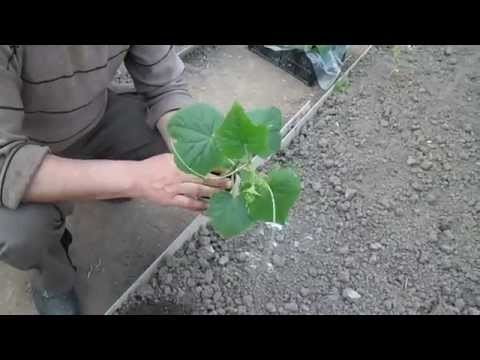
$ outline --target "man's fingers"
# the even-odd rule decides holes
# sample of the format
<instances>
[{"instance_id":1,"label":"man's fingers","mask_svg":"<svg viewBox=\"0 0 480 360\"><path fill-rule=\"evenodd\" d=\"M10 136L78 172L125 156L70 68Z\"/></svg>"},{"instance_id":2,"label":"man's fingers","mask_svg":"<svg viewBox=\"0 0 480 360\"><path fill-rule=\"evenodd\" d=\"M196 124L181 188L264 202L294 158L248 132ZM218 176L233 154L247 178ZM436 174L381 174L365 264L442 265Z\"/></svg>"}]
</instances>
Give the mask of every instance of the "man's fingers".
<instances>
[{"instance_id":1,"label":"man's fingers","mask_svg":"<svg viewBox=\"0 0 480 360\"><path fill-rule=\"evenodd\" d=\"M208 205L204 202L199 200L195 200L189 197L182 195L176 195L172 200L172 205L175 206L191 210L198 211L206 210Z\"/></svg>"},{"instance_id":2,"label":"man's fingers","mask_svg":"<svg viewBox=\"0 0 480 360\"><path fill-rule=\"evenodd\" d=\"M172 154L170 160L172 164L177 170L177 175L182 182L201 183L206 185L211 186L222 188L231 188L232 184L231 180L224 178L220 178L222 177L216 175L210 174L205 178L201 178L201 177L186 173L178 168L175 163L173 155Z\"/></svg>"},{"instance_id":3,"label":"man's fingers","mask_svg":"<svg viewBox=\"0 0 480 360\"><path fill-rule=\"evenodd\" d=\"M226 188L228 189L232 187L232 182L230 179L224 178L219 177L214 175L210 175L205 179L204 183L207 185L216 187L224 189Z\"/></svg>"},{"instance_id":4,"label":"man's fingers","mask_svg":"<svg viewBox=\"0 0 480 360\"><path fill-rule=\"evenodd\" d=\"M204 184L210 186L217 187L223 189L227 189L231 188L232 184L231 180L226 178L222 178L214 175L209 174L206 178L201 178L193 175L182 173L181 176L181 180L186 183L191 183Z\"/></svg>"},{"instance_id":5,"label":"man's fingers","mask_svg":"<svg viewBox=\"0 0 480 360\"><path fill-rule=\"evenodd\" d=\"M196 199L205 197L209 198L215 193L222 190L221 189L200 184L194 183L181 183L175 186L174 190L177 194L181 194Z\"/></svg>"}]
</instances>

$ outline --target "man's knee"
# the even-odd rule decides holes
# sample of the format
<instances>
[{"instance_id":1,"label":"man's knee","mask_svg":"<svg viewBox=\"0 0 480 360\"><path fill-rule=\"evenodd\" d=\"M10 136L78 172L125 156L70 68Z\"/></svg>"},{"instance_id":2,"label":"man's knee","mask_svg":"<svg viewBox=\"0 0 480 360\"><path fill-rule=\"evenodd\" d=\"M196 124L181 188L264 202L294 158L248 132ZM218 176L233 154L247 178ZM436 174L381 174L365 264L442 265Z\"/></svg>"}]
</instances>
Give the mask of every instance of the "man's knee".
<instances>
[{"instance_id":1,"label":"man's knee","mask_svg":"<svg viewBox=\"0 0 480 360\"><path fill-rule=\"evenodd\" d=\"M16 268L23 270L28 270L36 267L39 263L44 253L52 243L59 240L64 232L65 224L65 219L60 209L53 205L45 204L29 204L19 206L17 210L12 210L4 208L0 208L0 260L5 262Z\"/></svg>"},{"instance_id":2,"label":"man's knee","mask_svg":"<svg viewBox=\"0 0 480 360\"><path fill-rule=\"evenodd\" d=\"M114 150L113 158L119 160L142 160L157 155L169 152L168 146L162 137L156 129L152 130L146 125L146 118L148 115L148 108L143 98L140 94L111 94L110 99L110 103L106 118L115 120L109 128L109 137L114 140Z\"/></svg>"}]
</instances>

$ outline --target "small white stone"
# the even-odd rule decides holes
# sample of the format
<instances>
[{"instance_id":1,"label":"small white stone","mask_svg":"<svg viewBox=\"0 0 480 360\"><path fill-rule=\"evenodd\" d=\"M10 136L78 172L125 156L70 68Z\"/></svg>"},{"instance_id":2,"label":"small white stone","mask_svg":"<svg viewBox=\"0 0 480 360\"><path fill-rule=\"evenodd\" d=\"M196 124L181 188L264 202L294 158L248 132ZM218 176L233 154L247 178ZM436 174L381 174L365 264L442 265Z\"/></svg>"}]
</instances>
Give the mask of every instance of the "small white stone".
<instances>
[{"instance_id":1,"label":"small white stone","mask_svg":"<svg viewBox=\"0 0 480 360\"><path fill-rule=\"evenodd\" d=\"M347 190L345 192L345 196L346 200L350 200L355 196L357 192L356 190L351 188L347 188Z\"/></svg>"},{"instance_id":2,"label":"small white stone","mask_svg":"<svg viewBox=\"0 0 480 360\"><path fill-rule=\"evenodd\" d=\"M275 230L281 230L283 229L283 225L282 225L275 223L268 222L265 224L269 227L270 227Z\"/></svg>"},{"instance_id":3,"label":"small white stone","mask_svg":"<svg viewBox=\"0 0 480 360\"><path fill-rule=\"evenodd\" d=\"M351 300L357 300L361 298L361 295L357 292L354 290L350 288L346 288L343 292L343 296Z\"/></svg>"}]
</instances>

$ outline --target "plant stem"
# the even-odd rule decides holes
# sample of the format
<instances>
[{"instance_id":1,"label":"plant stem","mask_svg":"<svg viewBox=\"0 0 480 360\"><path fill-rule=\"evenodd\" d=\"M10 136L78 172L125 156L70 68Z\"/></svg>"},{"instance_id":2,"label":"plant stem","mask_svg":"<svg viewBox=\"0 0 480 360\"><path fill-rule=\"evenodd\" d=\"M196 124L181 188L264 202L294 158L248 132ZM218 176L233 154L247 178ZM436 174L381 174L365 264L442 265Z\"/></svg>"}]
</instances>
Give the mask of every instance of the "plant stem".
<instances>
[{"instance_id":1,"label":"plant stem","mask_svg":"<svg viewBox=\"0 0 480 360\"><path fill-rule=\"evenodd\" d=\"M270 194L272 201L272 212L273 218L272 222L275 223L276 223L276 204L274 196L272 191L268 183L266 181L265 183L266 187Z\"/></svg>"},{"instance_id":2,"label":"plant stem","mask_svg":"<svg viewBox=\"0 0 480 360\"><path fill-rule=\"evenodd\" d=\"M237 197L240 193L240 188L241 178L237 175L235 175L234 183L232 187L231 193L233 197Z\"/></svg>"},{"instance_id":3,"label":"plant stem","mask_svg":"<svg viewBox=\"0 0 480 360\"><path fill-rule=\"evenodd\" d=\"M205 176L200 174L188 166L181 156L180 156L175 147L172 141L170 141L170 143L172 150L176 156L187 169L193 174L203 179L205 178ZM229 173L219 177L221 179L229 177L235 174L239 171L248 166L250 162L248 162L234 170ZM231 159L228 159L233 165L234 163Z\"/></svg>"},{"instance_id":4,"label":"plant stem","mask_svg":"<svg viewBox=\"0 0 480 360\"><path fill-rule=\"evenodd\" d=\"M250 164L246 163L244 164L231 172L220 177L221 178L226 178L235 174L239 171L248 166Z\"/></svg>"},{"instance_id":5,"label":"plant stem","mask_svg":"<svg viewBox=\"0 0 480 360\"><path fill-rule=\"evenodd\" d=\"M171 148L175 155L188 170L193 174L203 179L205 179L205 177L189 167L183 159L178 153L172 141L170 141Z\"/></svg>"}]
</instances>

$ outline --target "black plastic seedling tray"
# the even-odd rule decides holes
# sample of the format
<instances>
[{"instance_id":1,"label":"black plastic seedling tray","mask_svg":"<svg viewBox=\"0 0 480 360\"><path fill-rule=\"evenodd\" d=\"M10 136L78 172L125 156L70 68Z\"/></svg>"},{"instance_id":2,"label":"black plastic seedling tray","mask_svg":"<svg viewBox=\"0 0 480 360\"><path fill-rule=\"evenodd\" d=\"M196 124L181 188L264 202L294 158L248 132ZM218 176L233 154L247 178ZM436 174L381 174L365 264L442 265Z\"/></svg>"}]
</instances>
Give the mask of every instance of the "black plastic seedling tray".
<instances>
[{"instance_id":1,"label":"black plastic seedling tray","mask_svg":"<svg viewBox=\"0 0 480 360\"><path fill-rule=\"evenodd\" d=\"M258 55L287 72L310 87L313 87L317 82L317 78L312 64L310 60L307 56L304 51L295 49L282 51L275 51L261 45L249 45L247 49Z\"/></svg>"}]
</instances>

